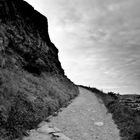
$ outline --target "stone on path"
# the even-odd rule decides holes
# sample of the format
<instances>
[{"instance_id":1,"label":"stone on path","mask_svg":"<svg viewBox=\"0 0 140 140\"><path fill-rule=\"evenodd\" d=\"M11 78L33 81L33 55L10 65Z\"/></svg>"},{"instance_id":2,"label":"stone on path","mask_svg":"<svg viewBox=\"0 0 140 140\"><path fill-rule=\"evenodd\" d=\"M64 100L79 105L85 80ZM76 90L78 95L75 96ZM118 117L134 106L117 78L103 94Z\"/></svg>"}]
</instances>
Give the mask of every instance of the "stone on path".
<instances>
[{"instance_id":1,"label":"stone on path","mask_svg":"<svg viewBox=\"0 0 140 140\"><path fill-rule=\"evenodd\" d=\"M105 124L102 122L95 122L94 125L99 126L103 126Z\"/></svg>"},{"instance_id":2,"label":"stone on path","mask_svg":"<svg viewBox=\"0 0 140 140\"><path fill-rule=\"evenodd\" d=\"M57 132L58 133L59 132L60 134L61 130L56 127L53 127L56 133Z\"/></svg>"},{"instance_id":3,"label":"stone on path","mask_svg":"<svg viewBox=\"0 0 140 140\"><path fill-rule=\"evenodd\" d=\"M72 140L64 135L65 134L59 133L54 133L52 134L54 138L55 136L57 139L58 140Z\"/></svg>"},{"instance_id":4,"label":"stone on path","mask_svg":"<svg viewBox=\"0 0 140 140\"><path fill-rule=\"evenodd\" d=\"M29 133L31 134L27 137L22 138L22 140L52 140L50 136L48 135L46 135L42 133L42 134L37 132L34 130L33 130Z\"/></svg>"},{"instance_id":5,"label":"stone on path","mask_svg":"<svg viewBox=\"0 0 140 140\"><path fill-rule=\"evenodd\" d=\"M47 125L45 125L41 127L36 130L40 133L43 133L48 134L55 133L56 132L54 128L51 128Z\"/></svg>"},{"instance_id":6,"label":"stone on path","mask_svg":"<svg viewBox=\"0 0 140 140\"><path fill-rule=\"evenodd\" d=\"M23 140L53 140L51 139L60 140L71 140L71 139L67 137L63 134L60 132L62 131L57 128L52 126L51 126L44 122L43 122L38 125L41 127L36 130L31 130L30 132L30 136L28 137L24 137Z\"/></svg>"}]
</instances>

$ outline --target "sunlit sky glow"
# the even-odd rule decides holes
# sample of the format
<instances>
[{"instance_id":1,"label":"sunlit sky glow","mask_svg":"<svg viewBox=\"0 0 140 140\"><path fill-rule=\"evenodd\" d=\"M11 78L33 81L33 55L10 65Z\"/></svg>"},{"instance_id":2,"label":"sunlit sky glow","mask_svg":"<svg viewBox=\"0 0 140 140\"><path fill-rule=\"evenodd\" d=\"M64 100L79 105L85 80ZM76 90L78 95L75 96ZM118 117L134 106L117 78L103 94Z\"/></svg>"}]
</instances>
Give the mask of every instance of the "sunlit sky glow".
<instances>
[{"instance_id":1,"label":"sunlit sky glow","mask_svg":"<svg viewBox=\"0 0 140 140\"><path fill-rule=\"evenodd\" d=\"M140 88L140 0L25 0L28 2L34 7L48 18L49 26L49 31L50 37L52 41L56 46L59 50L59 57L66 74L69 78L77 84L81 84L89 86L93 86L107 91L111 90L116 92L125 93L135 93L139 94Z\"/></svg>"}]
</instances>

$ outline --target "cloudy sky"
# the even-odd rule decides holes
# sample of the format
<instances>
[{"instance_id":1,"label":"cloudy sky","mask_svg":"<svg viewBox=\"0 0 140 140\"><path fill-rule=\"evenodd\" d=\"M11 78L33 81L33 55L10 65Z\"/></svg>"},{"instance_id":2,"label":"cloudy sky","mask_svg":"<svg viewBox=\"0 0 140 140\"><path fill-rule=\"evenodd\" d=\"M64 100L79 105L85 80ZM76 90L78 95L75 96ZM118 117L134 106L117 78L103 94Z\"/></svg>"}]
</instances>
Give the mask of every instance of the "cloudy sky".
<instances>
[{"instance_id":1,"label":"cloudy sky","mask_svg":"<svg viewBox=\"0 0 140 140\"><path fill-rule=\"evenodd\" d=\"M46 16L47 16L49 24L49 33L51 39L59 50L59 57L67 76L73 81L77 84L82 84L84 85L97 87L106 91L113 91L122 93L140 93L140 0L25 0L33 5L36 9Z\"/></svg>"}]
</instances>

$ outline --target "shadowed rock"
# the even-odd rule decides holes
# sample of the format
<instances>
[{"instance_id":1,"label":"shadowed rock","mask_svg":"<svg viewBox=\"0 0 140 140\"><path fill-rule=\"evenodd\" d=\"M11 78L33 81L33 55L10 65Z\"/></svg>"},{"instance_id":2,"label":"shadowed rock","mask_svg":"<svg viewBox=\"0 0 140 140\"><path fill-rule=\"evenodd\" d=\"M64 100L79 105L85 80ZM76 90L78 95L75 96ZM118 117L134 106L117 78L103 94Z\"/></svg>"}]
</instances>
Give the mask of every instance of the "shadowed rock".
<instances>
[{"instance_id":1,"label":"shadowed rock","mask_svg":"<svg viewBox=\"0 0 140 140\"><path fill-rule=\"evenodd\" d=\"M35 128L40 122L44 120L50 115L54 114L59 108L67 105L69 100L75 97L78 93L78 88L65 76L64 71L58 58L58 50L51 41L48 34L48 25L47 18L42 15L26 2L22 0L0 0L0 139L13 139L23 135L27 135L26 131Z\"/></svg>"}]
</instances>

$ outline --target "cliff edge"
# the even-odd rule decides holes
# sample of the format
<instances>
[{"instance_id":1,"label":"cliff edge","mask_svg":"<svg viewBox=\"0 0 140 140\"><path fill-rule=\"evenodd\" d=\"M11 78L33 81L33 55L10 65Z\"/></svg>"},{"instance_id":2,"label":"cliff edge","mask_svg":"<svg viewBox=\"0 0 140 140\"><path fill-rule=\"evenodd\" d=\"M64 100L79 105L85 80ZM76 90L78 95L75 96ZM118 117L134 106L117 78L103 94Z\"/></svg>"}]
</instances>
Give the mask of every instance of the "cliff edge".
<instances>
[{"instance_id":1,"label":"cliff edge","mask_svg":"<svg viewBox=\"0 0 140 140\"><path fill-rule=\"evenodd\" d=\"M26 2L22 0L0 0L0 139L9 140L14 139L22 135L26 134L27 130L35 128L38 124L48 116L51 115L61 107L67 105L68 101L74 98L78 93L78 89L65 75L58 58L58 50L51 41L49 37L48 31L48 27L47 18L42 15Z\"/></svg>"}]
</instances>

